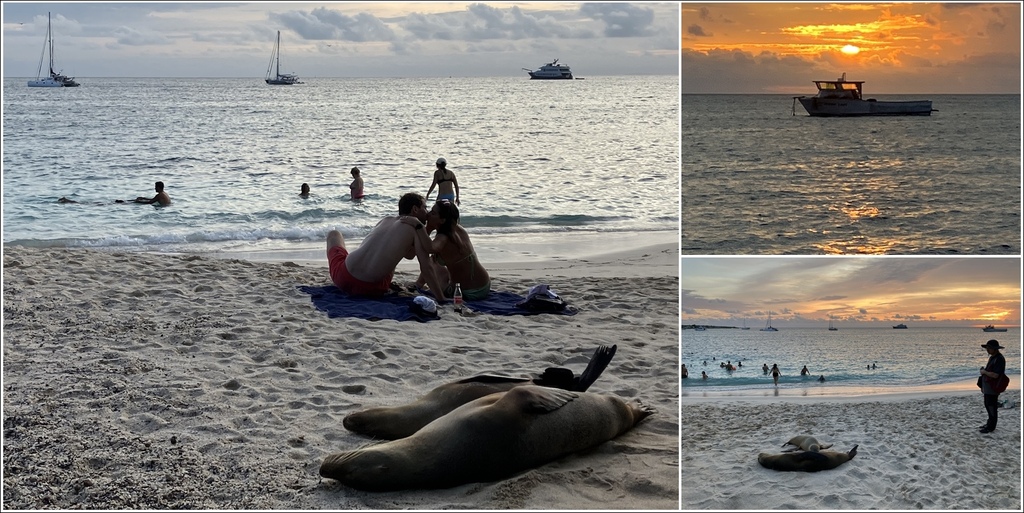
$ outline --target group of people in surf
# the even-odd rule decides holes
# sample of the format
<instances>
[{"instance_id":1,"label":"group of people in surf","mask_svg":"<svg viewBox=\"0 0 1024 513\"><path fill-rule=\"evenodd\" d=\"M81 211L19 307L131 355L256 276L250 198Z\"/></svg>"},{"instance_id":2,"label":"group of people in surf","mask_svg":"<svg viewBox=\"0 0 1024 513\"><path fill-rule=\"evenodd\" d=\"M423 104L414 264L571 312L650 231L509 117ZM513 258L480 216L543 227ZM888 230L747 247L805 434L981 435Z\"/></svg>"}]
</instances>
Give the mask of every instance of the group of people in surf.
<instances>
[{"instance_id":1,"label":"group of people in surf","mask_svg":"<svg viewBox=\"0 0 1024 513\"><path fill-rule=\"evenodd\" d=\"M764 375L771 374L775 386L778 386L780 376L782 375L777 363L774 363L770 369L766 363L761 367ZM743 366L741 360L735 365L731 364L731 359L724 362L720 362L720 367L730 373L737 370ZM681 367L681 375L684 379L688 378L688 370L684 362ZM810 376L810 373L806 365L800 370L800 376ZM702 370L701 375L701 380L706 380L710 378L706 372ZM823 383L826 379L823 374L816 380ZM702 365L707 367L708 363L705 359ZM713 357L713 362L717 359ZM868 369L872 368L869 364Z\"/></svg>"}]
</instances>

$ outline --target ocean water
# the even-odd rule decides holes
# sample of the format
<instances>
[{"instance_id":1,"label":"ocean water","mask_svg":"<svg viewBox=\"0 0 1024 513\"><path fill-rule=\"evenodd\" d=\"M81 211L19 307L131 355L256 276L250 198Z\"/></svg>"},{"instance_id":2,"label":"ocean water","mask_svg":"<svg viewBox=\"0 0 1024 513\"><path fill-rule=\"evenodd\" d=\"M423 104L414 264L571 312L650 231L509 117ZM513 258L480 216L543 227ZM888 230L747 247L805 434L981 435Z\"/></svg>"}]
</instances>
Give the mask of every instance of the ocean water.
<instances>
[{"instance_id":1,"label":"ocean water","mask_svg":"<svg viewBox=\"0 0 1024 513\"><path fill-rule=\"evenodd\" d=\"M683 95L682 100L681 248L683 254L1017 254L1021 253L1021 99L1019 95L946 95L916 96L872 95L880 100L932 99L935 112L930 116L838 118L810 118L798 103L794 117L790 95Z\"/></svg>"},{"instance_id":2,"label":"ocean water","mask_svg":"<svg viewBox=\"0 0 1024 513\"><path fill-rule=\"evenodd\" d=\"M427 193L438 156L446 157L461 186L462 222L472 234L537 235L587 232L628 233L678 230L679 100L677 76L595 77L572 81L534 81L524 78L313 79L296 86L268 86L259 79L81 79L81 87L66 89L28 88L22 78L6 78L3 87L3 243L50 247L81 247L176 252L206 252L279 249L305 244L321 245L328 230L337 228L349 239L363 238L382 216L395 214L401 193ZM163 181L174 203L169 207L112 203L152 195L155 181ZM352 166L361 168L367 196L354 203L348 196ZM297 196L302 182L309 183L314 195L305 201ZM63 195L80 203L57 204Z\"/></svg>"},{"instance_id":3,"label":"ocean water","mask_svg":"<svg viewBox=\"0 0 1024 513\"><path fill-rule=\"evenodd\" d=\"M778 364L781 373L779 389L812 389L850 387L892 389L954 383L977 378L979 369L987 364L988 354L980 346L990 339L1000 340L1007 363L1006 371L1016 386L1021 367L1020 352L1021 331L1016 327L1001 333L985 333L979 328L913 328L896 330L891 328L842 328L829 332L826 327L781 329L777 332L761 332L758 325L748 330L730 329L682 330L682 361L689 369L689 378L682 380L684 391L750 391L775 389L771 376L763 373L762 366ZM744 365L731 373L721 368L720 361ZM800 371L805 364L811 374L808 378L800 376ZM701 380L701 371L707 372L709 380ZM816 381L821 374L825 376L826 383ZM866 369L869 364L877 365L875 369Z\"/></svg>"}]
</instances>

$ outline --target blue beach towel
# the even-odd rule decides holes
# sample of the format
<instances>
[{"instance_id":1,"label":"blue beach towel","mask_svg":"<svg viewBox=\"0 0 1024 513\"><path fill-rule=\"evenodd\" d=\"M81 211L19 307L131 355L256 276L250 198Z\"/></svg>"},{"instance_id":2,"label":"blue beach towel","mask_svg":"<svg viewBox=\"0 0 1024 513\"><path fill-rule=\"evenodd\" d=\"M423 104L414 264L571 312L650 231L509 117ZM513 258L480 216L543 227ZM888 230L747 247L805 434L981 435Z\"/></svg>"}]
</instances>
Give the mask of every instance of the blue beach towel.
<instances>
[{"instance_id":1,"label":"blue beach towel","mask_svg":"<svg viewBox=\"0 0 1024 513\"><path fill-rule=\"evenodd\" d=\"M436 315L432 316L415 307L414 297L391 295L378 298L356 297L351 297L341 291L334 285L317 287L311 286L298 286L299 290L311 295L311 300L316 308L327 313L329 318L346 317L354 317L373 321L387 319L402 321L414 320L424 322L437 319Z\"/></svg>"},{"instance_id":2,"label":"blue beach towel","mask_svg":"<svg viewBox=\"0 0 1024 513\"><path fill-rule=\"evenodd\" d=\"M415 312L413 297L392 295L379 298L351 297L341 292L333 285L320 287L306 286L298 287L301 291L311 295L311 299L316 308L327 313L329 317L353 317L371 320L391 319L400 321L415 320L424 322L438 318ZM576 308L568 307L562 311L554 312L532 311L517 307L517 303L523 302L526 298L515 293L491 291L485 300L464 301L468 308L474 312L496 315L534 315L542 313L550 313L562 315L576 315ZM430 293L421 291L425 296Z\"/></svg>"}]
</instances>

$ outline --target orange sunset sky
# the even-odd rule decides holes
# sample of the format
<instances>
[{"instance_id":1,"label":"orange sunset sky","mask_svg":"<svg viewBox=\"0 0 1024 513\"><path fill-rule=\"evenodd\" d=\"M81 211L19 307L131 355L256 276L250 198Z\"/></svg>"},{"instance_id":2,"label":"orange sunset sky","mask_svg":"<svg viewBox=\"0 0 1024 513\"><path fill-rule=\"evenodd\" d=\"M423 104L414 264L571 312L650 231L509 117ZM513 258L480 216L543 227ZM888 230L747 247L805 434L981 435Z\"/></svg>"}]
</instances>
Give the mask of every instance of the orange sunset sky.
<instances>
[{"instance_id":1,"label":"orange sunset sky","mask_svg":"<svg viewBox=\"0 0 1024 513\"><path fill-rule=\"evenodd\" d=\"M768 311L772 311L774 327L824 327L831 317L844 327L885 327L902 322L912 326L983 326L990 323L1002 326L1020 326L1021 315L1020 260L1015 257L936 258L931 257L683 257L681 263L681 323L738 326L744 319L755 329L764 325Z\"/></svg>"},{"instance_id":2,"label":"orange sunset sky","mask_svg":"<svg viewBox=\"0 0 1024 513\"><path fill-rule=\"evenodd\" d=\"M942 94L1019 94L1021 89L1021 3L688 3L681 4L682 40L682 93L752 93L815 94L814 80L834 80L846 71L848 80L863 80L865 95L929 93Z\"/></svg>"}]
</instances>

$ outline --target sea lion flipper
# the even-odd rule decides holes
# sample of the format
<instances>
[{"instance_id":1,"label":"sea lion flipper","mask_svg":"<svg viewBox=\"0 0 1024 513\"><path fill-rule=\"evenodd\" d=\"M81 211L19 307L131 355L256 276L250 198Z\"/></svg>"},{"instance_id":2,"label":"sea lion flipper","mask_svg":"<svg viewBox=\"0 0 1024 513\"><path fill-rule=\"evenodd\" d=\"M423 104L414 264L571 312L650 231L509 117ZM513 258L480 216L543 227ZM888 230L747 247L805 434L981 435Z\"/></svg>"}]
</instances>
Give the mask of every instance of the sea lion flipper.
<instances>
[{"instance_id":1,"label":"sea lion flipper","mask_svg":"<svg viewBox=\"0 0 1024 513\"><path fill-rule=\"evenodd\" d=\"M570 390L581 392L586 391L596 380L606 368L614 356L618 346L614 344L610 347L603 345L599 346L595 351L585 370L581 373L579 377L573 380L573 386Z\"/></svg>"},{"instance_id":2,"label":"sea lion flipper","mask_svg":"<svg viewBox=\"0 0 1024 513\"><path fill-rule=\"evenodd\" d=\"M818 448L822 450L830 448L835 444L823 444L822 445Z\"/></svg>"},{"instance_id":3,"label":"sea lion flipper","mask_svg":"<svg viewBox=\"0 0 1024 513\"><path fill-rule=\"evenodd\" d=\"M586 391L597 379L609 364L617 349L616 345L609 346L601 345L594 352L585 370L577 378L570 369L558 367L547 368L533 383L540 386L580 392Z\"/></svg>"},{"instance_id":4,"label":"sea lion flipper","mask_svg":"<svg viewBox=\"0 0 1024 513\"><path fill-rule=\"evenodd\" d=\"M509 402L517 403L521 411L529 413L544 413L554 411L575 399L578 395L570 391L560 389L537 386L523 386L514 388L506 393L499 401L500 403Z\"/></svg>"},{"instance_id":5,"label":"sea lion flipper","mask_svg":"<svg viewBox=\"0 0 1024 513\"><path fill-rule=\"evenodd\" d=\"M533 381L534 384L545 387L569 390L573 387L576 380L571 370L565 368L555 367L545 369L541 376Z\"/></svg>"},{"instance_id":6,"label":"sea lion flipper","mask_svg":"<svg viewBox=\"0 0 1024 513\"><path fill-rule=\"evenodd\" d=\"M531 381L526 378L519 378L504 376L489 375L483 374L485 375L477 375L454 382L459 384L474 383L496 384L505 383L523 383Z\"/></svg>"}]
</instances>

